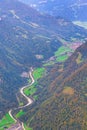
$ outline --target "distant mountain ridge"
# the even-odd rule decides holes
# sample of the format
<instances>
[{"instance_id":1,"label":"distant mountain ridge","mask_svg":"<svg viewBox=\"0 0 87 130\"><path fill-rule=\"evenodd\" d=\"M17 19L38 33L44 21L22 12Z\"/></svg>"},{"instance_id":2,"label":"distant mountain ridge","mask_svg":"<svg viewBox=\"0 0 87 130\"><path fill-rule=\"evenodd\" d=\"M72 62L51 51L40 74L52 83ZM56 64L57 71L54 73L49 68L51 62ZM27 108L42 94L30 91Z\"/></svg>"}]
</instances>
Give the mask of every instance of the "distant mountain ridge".
<instances>
[{"instance_id":1,"label":"distant mountain ridge","mask_svg":"<svg viewBox=\"0 0 87 130\"><path fill-rule=\"evenodd\" d=\"M55 16L60 16L66 19L73 21L87 21L87 13L86 15L87 9L87 0L63 0L65 1L57 0L42 0L44 1L38 0L31 0L33 1L29 0L19 0L21 1L29 5L30 5L35 8L41 12L49 14Z\"/></svg>"}]
</instances>

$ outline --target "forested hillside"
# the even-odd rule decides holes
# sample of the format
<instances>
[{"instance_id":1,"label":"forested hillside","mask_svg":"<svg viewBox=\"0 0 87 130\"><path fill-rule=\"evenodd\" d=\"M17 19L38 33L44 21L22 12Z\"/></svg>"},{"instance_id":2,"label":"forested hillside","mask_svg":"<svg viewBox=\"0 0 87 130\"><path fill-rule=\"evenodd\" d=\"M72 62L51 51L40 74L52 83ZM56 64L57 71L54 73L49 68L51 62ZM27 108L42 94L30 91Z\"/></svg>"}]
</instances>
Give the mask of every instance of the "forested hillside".
<instances>
[{"instance_id":1,"label":"forested hillside","mask_svg":"<svg viewBox=\"0 0 87 130\"><path fill-rule=\"evenodd\" d=\"M25 122L35 130L54 130L58 129L65 130L65 129L72 130L76 129L79 130L86 130L87 126L87 81L87 43L77 49L73 55L65 62L63 67L61 71L60 70L60 64L56 64L56 65L47 69L47 76L42 78L43 79L39 80L38 87L38 92L37 90L38 95L38 99L32 106L27 109L24 110L28 112L22 118Z\"/></svg>"}]
</instances>

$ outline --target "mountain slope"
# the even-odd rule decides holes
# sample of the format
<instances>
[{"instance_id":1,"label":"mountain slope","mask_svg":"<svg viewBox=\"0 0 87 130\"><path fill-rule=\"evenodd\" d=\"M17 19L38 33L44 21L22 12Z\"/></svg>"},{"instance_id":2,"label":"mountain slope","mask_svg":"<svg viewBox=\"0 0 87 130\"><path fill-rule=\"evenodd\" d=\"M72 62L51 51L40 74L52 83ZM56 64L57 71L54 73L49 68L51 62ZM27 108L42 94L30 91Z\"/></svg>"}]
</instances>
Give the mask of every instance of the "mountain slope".
<instances>
[{"instance_id":1,"label":"mountain slope","mask_svg":"<svg viewBox=\"0 0 87 130\"><path fill-rule=\"evenodd\" d=\"M63 130L67 129L72 130L74 129L81 130L83 129L86 130L87 126L87 110L86 112L87 106L87 43L77 49L75 52L65 63L62 73L60 73L59 69L58 64L50 70L46 78L43 79L39 82L39 86L43 85L42 86L43 88L41 93L39 94L39 98L37 102L34 106L31 107L30 111L28 110L27 115L24 116L27 123L30 126L35 130L41 130L45 129L52 130L60 129ZM30 113L31 110L33 114L33 116L32 117ZM79 55L80 53L81 57L79 59ZM31 117L31 119L30 120L30 115ZM45 81L45 84L44 82L42 81ZM44 92L44 96L43 94Z\"/></svg>"},{"instance_id":2,"label":"mountain slope","mask_svg":"<svg viewBox=\"0 0 87 130\"><path fill-rule=\"evenodd\" d=\"M42 63L42 61L46 60L52 56L53 56L55 51L60 47L63 45L64 46L68 46L68 45L72 46L74 42L77 42L82 41L86 38L87 34L87 30L84 29L74 25L72 23L61 18L55 19L54 17L47 15L42 15L38 12L30 7L16 0L10 1L12 0L2 0L4 1L0 1L0 93L1 91L0 98L1 98L0 103L0 110L7 110L11 107L18 105L17 99L16 98L18 95L17 90L18 92L19 87L23 86L27 81L27 80L26 76L22 77L23 72L28 72L30 67L33 66L40 66Z\"/></svg>"}]
</instances>

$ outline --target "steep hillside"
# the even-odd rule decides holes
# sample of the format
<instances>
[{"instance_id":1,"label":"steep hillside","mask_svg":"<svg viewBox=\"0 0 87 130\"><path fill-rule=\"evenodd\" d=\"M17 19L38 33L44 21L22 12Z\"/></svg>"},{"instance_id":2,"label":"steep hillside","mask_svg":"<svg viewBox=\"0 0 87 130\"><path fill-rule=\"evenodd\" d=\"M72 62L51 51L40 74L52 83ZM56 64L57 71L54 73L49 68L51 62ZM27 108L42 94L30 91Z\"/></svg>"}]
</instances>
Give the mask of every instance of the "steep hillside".
<instances>
[{"instance_id":1,"label":"steep hillside","mask_svg":"<svg viewBox=\"0 0 87 130\"><path fill-rule=\"evenodd\" d=\"M0 1L0 100L0 110L5 110L17 104L18 106L16 96L17 98L17 92L19 88L25 84L27 80L26 76L23 76L23 72L28 72L30 67L33 66L41 66L42 62L42 61L46 60L52 56L53 56L55 51L57 51L57 49L63 45L64 46L70 46L70 47L75 44L73 43L78 43L78 47L82 42L84 38L85 39L87 35L87 30L84 29L74 25L70 22L65 20L62 18L55 19L54 17L47 15L43 15L38 12L30 7L16 0L10 1L12 0L2 0L4 1ZM80 43L78 42L81 41Z\"/></svg>"},{"instance_id":2,"label":"steep hillside","mask_svg":"<svg viewBox=\"0 0 87 130\"><path fill-rule=\"evenodd\" d=\"M42 90L38 95L39 95L39 97L38 101L37 101L34 106L34 103L30 110L29 110L28 108L27 113L23 118L27 123L30 126L35 130L54 130L58 129L65 130L65 129L72 130L76 129L79 130L86 130L87 128L87 110L86 112L87 106L87 43L77 49L73 55L65 62L62 72L60 72L59 64L57 64L52 68L49 69L47 77L39 81L39 85L38 86L43 89ZM33 113L33 117L30 113L30 111ZM31 119L30 117L31 115Z\"/></svg>"},{"instance_id":3,"label":"steep hillside","mask_svg":"<svg viewBox=\"0 0 87 130\"><path fill-rule=\"evenodd\" d=\"M44 1L38 0L19 0L21 1L29 5L30 5L36 9L42 12L50 14L54 16L60 16L70 20L77 21L87 21L87 13L86 15L87 7L87 0L62 0L64 1L60 0L42 0Z\"/></svg>"}]
</instances>

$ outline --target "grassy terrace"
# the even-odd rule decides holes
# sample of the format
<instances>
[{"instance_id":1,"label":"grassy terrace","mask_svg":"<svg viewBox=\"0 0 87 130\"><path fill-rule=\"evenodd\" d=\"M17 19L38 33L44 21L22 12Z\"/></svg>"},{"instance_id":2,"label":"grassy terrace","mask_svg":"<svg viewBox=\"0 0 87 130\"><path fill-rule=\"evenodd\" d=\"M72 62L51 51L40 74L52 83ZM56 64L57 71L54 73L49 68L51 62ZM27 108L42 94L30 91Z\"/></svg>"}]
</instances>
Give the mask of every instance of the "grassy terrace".
<instances>
[{"instance_id":1,"label":"grassy terrace","mask_svg":"<svg viewBox=\"0 0 87 130\"><path fill-rule=\"evenodd\" d=\"M4 129L9 128L13 123L14 125L14 120L12 119L8 113L1 119L3 120L0 120L0 130L6 130Z\"/></svg>"}]
</instances>

